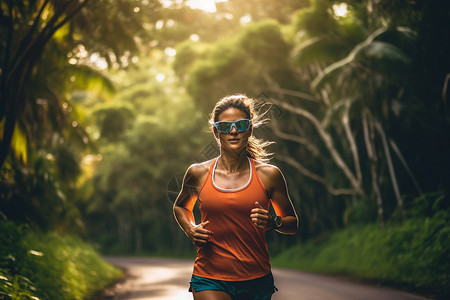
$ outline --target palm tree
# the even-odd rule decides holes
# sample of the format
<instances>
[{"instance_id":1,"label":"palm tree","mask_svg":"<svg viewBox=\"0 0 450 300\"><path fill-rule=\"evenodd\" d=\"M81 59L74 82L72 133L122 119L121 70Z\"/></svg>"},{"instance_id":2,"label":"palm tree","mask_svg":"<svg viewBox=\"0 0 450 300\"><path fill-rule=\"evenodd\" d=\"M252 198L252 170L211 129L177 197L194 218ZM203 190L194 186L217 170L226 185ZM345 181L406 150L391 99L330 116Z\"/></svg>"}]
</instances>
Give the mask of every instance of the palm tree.
<instances>
[{"instance_id":1,"label":"palm tree","mask_svg":"<svg viewBox=\"0 0 450 300\"><path fill-rule=\"evenodd\" d=\"M58 29L65 25L68 21L86 5L88 1L76 2L72 1L63 3L46 1L39 2L33 1L25 5L22 1L10 1L2 5L2 15L6 21L1 27L2 40L6 41L1 50L1 67L2 71L0 79L0 120L2 120L2 138L0 142L0 166L3 166L9 151L16 123L21 117L25 105L30 101L36 100L27 92L29 80L34 77L35 68L43 54L45 48ZM52 15L47 18L45 15L53 11Z\"/></svg>"},{"instance_id":2,"label":"palm tree","mask_svg":"<svg viewBox=\"0 0 450 300\"><path fill-rule=\"evenodd\" d=\"M383 211L382 198L378 184L381 180L380 175L377 171L380 163L386 163L398 208L403 208L403 202L397 181L397 177L392 159L392 151L396 154L420 192L420 188L396 143L387 133L386 127L389 126L389 116L393 112L387 112L383 109L392 107L392 102L398 100L392 97L392 93L399 95L402 89L402 83L395 79L401 77L410 62L408 55L397 46L383 40L386 36L395 35L405 40L413 38L414 34L409 28L399 27L395 28L381 27L368 36L364 41L356 45L345 58L330 65L317 76L311 84L315 90L327 89L338 98L345 99L347 107L341 114L342 121L349 120L349 113L351 106L356 105L356 110L354 118L362 123L364 140L371 171L372 193L377 200L379 219L383 220ZM382 151L376 151L376 134L381 141ZM383 152L384 158L379 159L377 153ZM331 114L335 112L331 106ZM355 159L357 151L353 151Z\"/></svg>"},{"instance_id":3,"label":"palm tree","mask_svg":"<svg viewBox=\"0 0 450 300\"><path fill-rule=\"evenodd\" d=\"M79 81L86 77L76 75L83 71L84 75L88 74L90 83L94 77L101 78L100 74L85 66L93 66L89 56L94 53L98 59L102 59L111 67L128 65L132 56L138 52L140 42L148 41L153 31L145 29L157 20L160 7L159 1L121 1L114 4L107 0L95 1L84 0L80 1L69 1L45 0L43 1L7 1L1 7L2 22L0 26L0 36L4 42L0 47L0 128L2 132L0 144L0 167L8 156L16 121L21 120L25 105L40 105L35 103L38 97L47 98L32 90L29 83L35 81L40 76L47 77L47 74L39 74L35 71L48 63L47 68L53 72L67 71L68 76L74 76ZM45 90L46 95L53 94L51 104L58 104L53 101L58 95L55 90L46 86L33 86L33 89ZM65 78L59 74L58 80L51 82L50 86L61 85L61 79ZM45 61L45 56L50 51L57 55ZM70 64L77 64L78 70L70 68ZM111 84L106 83L109 89Z\"/></svg>"},{"instance_id":4,"label":"palm tree","mask_svg":"<svg viewBox=\"0 0 450 300\"><path fill-rule=\"evenodd\" d=\"M324 145L329 155L322 158L326 160L331 159L347 181L348 188L335 188L329 184L335 180L321 176L301 164L299 160L286 157L282 158L305 176L323 184L332 195L370 195L377 200L379 221L384 222L383 201L379 184L385 176L381 172L382 166L386 164L398 207L403 206L392 155L396 155L420 193L420 188L394 139L389 134L388 127L393 105L401 97L402 85L401 79L407 70L410 58L401 47L413 40L414 32L408 28L402 27L391 28L385 25L376 24L366 12L374 9L371 1L366 1L366 6L362 6L368 16L366 21L360 21L355 8L344 17L339 18L331 12L330 2L317 0L311 8L299 14L298 28L305 32L292 53L298 69L297 73L304 76L303 81L312 80L312 94L300 95L296 98L308 103L300 106L298 101L277 101L280 107L312 124L313 131L308 134L309 138L302 137L301 145ZM276 128L275 133L282 138L296 136ZM275 88L273 90L283 97L296 95L280 91ZM364 176L366 168L369 164L370 176ZM380 28L371 31L376 25Z\"/></svg>"},{"instance_id":5,"label":"palm tree","mask_svg":"<svg viewBox=\"0 0 450 300\"><path fill-rule=\"evenodd\" d=\"M6 211L24 221L34 222L43 227L54 227L63 223L65 213L71 213L77 219L76 207L67 197L73 196L75 180L80 171L80 154L92 143L83 125L83 114L71 92L78 90L98 91L98 97L108 97L113 91L113 85L95 66L91 55L108 62L110 66L125 66L138 50L138 38L147 37L150 31L143 30L143 23L152 21L157 13L158 1L135 2L131 1L120 2L121 8L108 1L45 1L8 1L2 4L0 34L3 42L0 46L0 160L2 183L7 193L1 195L1 210ZM23 199L26 205L21 209L19 199ZM8 155L12 147L14 155ZM119 9L122 14L115 14ZM126 27L125 31L118 30Z\"/></svg>"}]
</instances>

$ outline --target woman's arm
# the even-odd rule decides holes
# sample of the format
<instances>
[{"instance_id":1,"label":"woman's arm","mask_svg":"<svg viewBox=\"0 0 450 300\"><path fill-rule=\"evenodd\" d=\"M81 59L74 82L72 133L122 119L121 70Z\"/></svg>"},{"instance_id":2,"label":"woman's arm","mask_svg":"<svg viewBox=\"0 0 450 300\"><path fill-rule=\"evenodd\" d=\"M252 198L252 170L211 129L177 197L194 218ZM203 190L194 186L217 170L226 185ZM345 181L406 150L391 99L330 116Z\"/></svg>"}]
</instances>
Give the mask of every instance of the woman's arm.
<instances>
[{"instance_id":1,"label":"woman's arm","mask_svg":"<svg viewBox=\"0 0 450 300\"><path fill-rule=\"evenodd\" d=\"M198 247L205 245L213 234L212 232L204 228L208 223L208 221L197 225L195 223L195 219L193 213L193 209L198 196L197 189L199 177L195 169L195 166L190 166L184 177L182 188L174 204L173 209L174 216L181 228L197 248Z\"/></svg>"},{"instance_id":2,"label":"woman's arm","mask_svg":"<svg viewBox=\"0 0 450 300\"><path fill-rule=\"evenodd\" d=\"M284 177L282 173L278 168L274 167L273 170L273 183L271 197L272 203L276 214L282 218L282 226L276 230L286 234L295 234L298 229L298 218L293 206L292 202L288 194L287 185Z\"/></svg>"},{"instance_id":3,"label":"woman's arm","mask_svg":"<svg viewBox=\"0 0 450 300\"><path fill-rule=\"evenodd\" d=\"M288 194L287 185L284 177L281 171L277 167L269 165L263 165L260 173L258 174L263 182L271 200L276 214L281 217L282 223L280 227L275 229L279 232L286 234L295 234L298 229L298 218ZM257 202L251 212L251 217L256 226L269 230L274 229L274 224L270 220L269 212L261 207Z\"/></svg>"}]
</instances>

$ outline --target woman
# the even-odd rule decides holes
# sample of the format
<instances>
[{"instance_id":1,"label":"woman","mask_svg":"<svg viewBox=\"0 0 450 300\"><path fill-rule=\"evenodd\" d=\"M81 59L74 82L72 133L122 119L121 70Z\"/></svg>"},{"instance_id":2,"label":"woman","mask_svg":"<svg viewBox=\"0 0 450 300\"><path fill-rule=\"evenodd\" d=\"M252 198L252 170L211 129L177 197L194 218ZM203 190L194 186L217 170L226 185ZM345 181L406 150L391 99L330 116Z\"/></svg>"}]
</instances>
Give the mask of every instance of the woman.
<instances>
[{"instance_id":1,"label":"woman","mask_svg":"<svg viewBox=\"0 0 450 300\"><path fill-rule=\"evenodd\" d=\"M190 286L195 300L270 299L275 290L265 236L265 231L274 229L283 234L295 234L298 228L298 219L288 195L285 180L280 170L275 166L262 162L267 160L267 153L263 148L269 144L252 137L253 128L258 122L259 116L255 113L253 101L244 95L233 95L221 99L215 106L210 119L211 127L220 148L220 156L212 160L192 165L188 169L185 175L182 188L174 204L174 215L181 228L198 249ZM201 223L196 225L192 208L198 199L201 216ZM271 202L277 216L271 216L268 211Z\"/></svg>"}]
</instances>

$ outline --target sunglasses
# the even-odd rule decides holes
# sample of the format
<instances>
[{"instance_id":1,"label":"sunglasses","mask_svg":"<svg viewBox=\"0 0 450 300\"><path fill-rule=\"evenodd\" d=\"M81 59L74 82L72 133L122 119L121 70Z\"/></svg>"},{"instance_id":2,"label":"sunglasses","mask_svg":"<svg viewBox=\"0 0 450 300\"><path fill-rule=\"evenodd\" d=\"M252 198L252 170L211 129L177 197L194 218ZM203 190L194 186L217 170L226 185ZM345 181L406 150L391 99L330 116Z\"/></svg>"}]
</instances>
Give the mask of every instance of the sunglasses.
<instances>
[{"instance_id":1,"label":"sunglasses","mask_svg":"<svg viewBox=\"0 0 450 300\"><path fill-rule=\"evenodd\" d=\"M238 132L243 132L247 130L251 127L252 123L252 121L248 119L240 119L242 120L232 121L222 121L216 122L213 124L216 129L221 133L229 133L232 129L233 125L235 127Z\"/></svg>"}]
</instances>

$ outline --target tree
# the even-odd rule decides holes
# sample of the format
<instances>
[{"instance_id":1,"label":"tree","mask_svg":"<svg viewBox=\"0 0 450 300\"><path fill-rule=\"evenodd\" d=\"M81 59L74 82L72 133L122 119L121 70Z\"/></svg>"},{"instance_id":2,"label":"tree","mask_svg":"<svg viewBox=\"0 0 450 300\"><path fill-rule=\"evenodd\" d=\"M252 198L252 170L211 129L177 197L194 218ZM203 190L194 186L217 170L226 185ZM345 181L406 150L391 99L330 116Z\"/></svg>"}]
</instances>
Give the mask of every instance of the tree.
<instances>
[{"instance_id":1,"label":"tree","mask_svg":"<svg viewBox=\"0 0 450 300\"><path fill-rule=\"evenodd\" d=\"M190 163L194 163L196 154L203 145L208 145L207 123L193 101L179 89L179 83L164 59L159 60L143 59L138 66L129 69L126 74L117 74L118 91L111 103L99 104L92 111L91 122L100 134L97 142L102 159L97 161L92 177L86 179L82 188L89 191L80 202L80 208L84 215L88 230L88 237L100 243L104 252L113 253L157 253L170 251L182 253L190 243L184 237L171 213L174 198L179 191L179 186L169 186L171 182L182 176ZM109 126L108 116L114 116L114 119L127 120L127 126ZM210 135L211 142L215 142Z\"/></svg>"},{"instance_id":2,"label":"tree","mask_svg":"<svg viewBox=\"0 0 450 300\"><path fill-rule=\"evenodd\" d=\"M33 2L28 5L24 4L20 1L10 1L2 5L2 17L4 21L2 28L2 40L7 41L1 49L2 59L2 69L0 85L0 120L2 120L2 139L0 142L0 166L2 166L8 154L16 122L20 115L27 98L26 91L26 84L32 75L33 70L42 54L46 45L57 31L85 5L88 1L77 2L55 3L53 15L42 23L43 15L51 10L49 0L42 3ZM14 33L16 27L20 28L21 32ZM31 26L27 25L31 22Z\"/></svg>"},{"instance_id":3,"label":"tree","mask_svg":"<svg viewBox=\"0 0 450 300\"><path fill-rule=\"evenodd\" d=\"M307 225L314 233L327 228L341 226L346 210L365 203L372 209L377 208L380 223L402 208L408 200L424 192L444 188L449 173L433 162L432 169L442 171L428 171L419 157L431 157L429 147L418 145L413 138L418 132L424 140L444 140L449 127L442 112L446 112L437 92L445 91L445 67L449 59L441 55L442 66L436 68L439 79L428 85L419 84L418 78L424 78L422 67L427 65L422 41L438 30L436 21L432 31L427 25L427 19L439 5L424 4L427 1L414 1L407 4L384 4L371 1L350 1L340 4L326 0L317 0L296 13L290 26L284 27L279 36L284 42L273 42L267 20L243 28L239 35L245 43L236 43L237 37L227 38L216 44L184 44L177 55L175 68L186 80L189 92L194 98L211 103L222 95L238 90L276 104L275 109L276 116L271 122L277 141L275 159L288 168L287 177L295 178L295 184L303 188L292 189L296 198L303 199L299 209L307 212ZM426 90L434 95L433 107L426 107ZM426 48L437 54L448 48L444 41L443 46L434 45L434 49ZM439 149L439 159L447 166L448 160ZM444 9L437 14L442 21L448 10ZM430 184L429 178L436 179L438 172L440 177L434 184ZM448 149L448 142L443 142L443 149ZM263 58L263 53L270 53L270 57ZM272 29L280 25L272 22ZM418 125L413 119L423 120ZM442 108L440 113L434 106Z\"/></svg>"},{"instance_id":4,"label":"tree","mask_svg":"<svg viewBox=\"0 0 450 300\"><path fill-rule=\"evenodd\" d=\"M2 120L2 139L0 143L0 167L4 163L10 148L11 141L17 120L21 118L26 105L31 105L40 97L46 99L45 95L34 94L34 91L27 89L28 82L38 77L36 72L41 66L42 58L46 51L54 51L48 46L57 47L59 59L64 60L66 53L70 53L69 63L75 64L80 61L86 63L89 55L96 52L110 64L128 64L129 56L138 49L134 37L144 37L150 32L143 30L143 23L151 21L158 9L157 1L133 3L127 1L119 2L117 6L107 1L54 1L9 1L3 3L1 7L1 16L4 21L0 29L2 38L5 42L0 50L1 58L0 97L0 120ZM122 11L119 18L111 18L118 9ZM125 28L129 31L119 33L117 29ZM49 63L62 62L58 60L49 61Z\"/></svg>"},{"instance_id":5,"label":"tree","mask_svg":"<svg viewBox=\"0 0 450 300\"><path fill-rule=\"evenodd\" d=\"M200 108L205 112L209 112L216 101L226 95L241 92L252 94L259 94L267 76L275 80L284 87L292 87L291 81L286 80L291 73L285 59L288 55L290 47L283 38L279 24L271 20L266 20L243 27L242 31L228 39L220 40L208 46L196 43L184 44L180 47L174 63L180 77L185 74L189 74L186 84L188 92L197 102Z\"/></svg>"},{"instance_id":6,"label":"tree","mask_svg":"<svg viewBox=\"0 0 450 300\"><path fill-rule=\"evenodd\" d=\"M110 1L6 1L1 3L1 13L0 36L4 42L0 46L0 160L2 182L1 209L10 213L9 217L16 217L46 228L55 228L58 222L64 220L63 211L77 211L70 198L75 187L76 176L68 176L71 170L74 175L79 174L79 163L83 152L93 144L83 124L83 112L78 105L73 91L87 89L101 97L109 97L113 90L111 83L98 69L109 66L113 68L128 66L138 49L135 37L146 38L152 32L143 30L143 21L153 22L159 6L159 1L144 1L140 2L120 1L115 4ZM131 29L126 35L110 34L124 27ZM38 190L52 192L56 197L38 196L44 194ZM110 17L118 9L123 10L119 17ZM98 21L106 21L107 17L112 20L100 25ZM46 220L59 220L48 225ZM8 156L11 146L15 154ZM41 173L43 181L38 180Z\"/></svg>"},{"instance_id":7,"label":"tree","mask_svg":"<svg viewBox=\"0 0 450 300\"><path fill-rule=\"evenodd\" d=\"M305 132L300 133L302 137L296 139L302 145L314 145L318 142L325 146L330 156L322 155L316 156L319 160L332 158L346 179L350 189L339 191L328 184L334 180L328 176L337 176L333 172L324 177L316 172L324 172L321 168L313 172L291 156L283 159L304 175L323 184L331 194L366 195L376 200L378 207L378 218L381 222L391 214L394 209L402 211L404 204L404 194L420 195L423 191L423 180L419 177L420 169L410 167L418 165L404 153L410 146L405 139L405 133L412 130L402 124L402 119L408 120L414 113L416 106L410 102L416 97L413 91L417 88L409 83L413 76L415 67L412 63L420 51L420 36L412 27L414 23L401 24L410 26L397 26L398 22L382 5L376 5L371 1L352 3L347 16L338 18L330 13L332 4L327 1L316 1L315 5L299 14L301 29L306 33L303 39L294 49L294 56L300 73L307 74L306 80L311 80L315 97L296 96L305 105L286 100L277 102L284 109L310 122L317 133ZM292 140L294 135L282 132L277 127L276 132L280 137ZM330 49L346 50L341 45L347 45L347 53L343 57L341 51L330 53ZM284 100L289 93L277 93ZM308 137L319 135L319 142ZM434 128L447 127L443 122ZM419 105L426 111L433 111L422 106L418 100ZM363 40L358 41L366 31L366 35ZM348 19L352 19L351 26L347 25ZM421 15L416 10L413 15ZM305 149L316 149L310 146ZM272 89L277 92L277 86Z\"/></svg>"}]
</instances>

